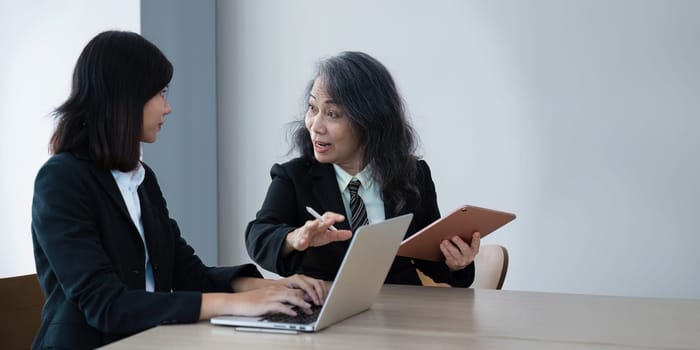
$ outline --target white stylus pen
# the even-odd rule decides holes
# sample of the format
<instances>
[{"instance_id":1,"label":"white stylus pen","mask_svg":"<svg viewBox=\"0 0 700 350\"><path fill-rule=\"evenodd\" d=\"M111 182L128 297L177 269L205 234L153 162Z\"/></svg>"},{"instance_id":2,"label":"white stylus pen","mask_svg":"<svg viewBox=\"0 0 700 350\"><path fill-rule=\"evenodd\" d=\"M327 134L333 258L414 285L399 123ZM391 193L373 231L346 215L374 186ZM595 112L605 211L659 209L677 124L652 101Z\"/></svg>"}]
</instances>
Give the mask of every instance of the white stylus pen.
<instances>
[{"instance_id":1,"label":"white stylus pen","mask_svg":"<svg viewBox=\"0 0 700 350\"><path fill-rule=\"evenodd\" d=\"M308 206L306 206L306 209L308 213L309 213L315 218L323 222L321 215L312 208ZM337 228L336 228L332 225L328 228L333 231L337 231Z\"/></svg>"}]
</instances>

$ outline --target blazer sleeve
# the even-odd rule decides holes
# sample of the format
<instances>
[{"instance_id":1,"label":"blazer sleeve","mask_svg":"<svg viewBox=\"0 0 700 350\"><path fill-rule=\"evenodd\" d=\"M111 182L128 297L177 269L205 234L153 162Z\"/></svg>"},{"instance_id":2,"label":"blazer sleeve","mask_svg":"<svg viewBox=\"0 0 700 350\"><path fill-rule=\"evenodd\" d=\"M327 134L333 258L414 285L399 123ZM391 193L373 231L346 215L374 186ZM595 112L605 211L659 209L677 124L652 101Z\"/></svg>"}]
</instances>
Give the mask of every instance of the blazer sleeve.
<instances>
[{"instance_id":1,"label":"blazer sleeve","mask_svg":"<svg viewBox=\"0 0 700 350\"><path fill-rule=\"evenodd\" d=\"M288 276L294 274L299 269L305 253L296 251L283 258L281 256L287 234L297 228L287 223L295 223L299 219L295 217L297 210L297 201L294 182L281 165L275 164L271 169L270 174L272 180L261 208L256 215L255 219L248 224L245 235L246 247L250 257L257 263L265 269L276 273L282 276Z\"/></svg>"},{"instance_id":2,"label":"blazer sleeve","mask_svg":"<svg viewBox=\"0 0 700 350\"><path fill-rule=\"evenodd\" d=\"M463 269L452 272L444 262L435 262L418 259L412 259L417 268L430 277L436 282L441 283L447 283L454 287L468 287L472 284L474 277L474 262ZM418 180L421 197L420 204L423 208L423 220L418 227L425 227L440 217L435 187L429 167L423 159L418 162Z\"/></svg>"}]
</instances>

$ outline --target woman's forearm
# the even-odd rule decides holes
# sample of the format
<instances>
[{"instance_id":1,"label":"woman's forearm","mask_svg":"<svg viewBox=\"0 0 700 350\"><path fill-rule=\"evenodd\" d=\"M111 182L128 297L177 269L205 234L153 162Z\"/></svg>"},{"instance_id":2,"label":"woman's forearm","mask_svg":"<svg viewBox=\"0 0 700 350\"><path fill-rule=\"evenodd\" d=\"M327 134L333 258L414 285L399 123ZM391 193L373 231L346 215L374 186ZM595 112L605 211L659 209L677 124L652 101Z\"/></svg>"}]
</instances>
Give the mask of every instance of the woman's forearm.
<instances>
[{"instance_id":1,"label":"woman's forearm","mask_svg":"<svg viewBox=\"0 0 700 350\"><path fill-rule=\"evenodd\" d=\"M273 280L269 280L261 278L253 277L239 277L234 279L231 283L232 288L234 292L244 292L269 286L278 283Z\"/></svg>"}]
</instances>

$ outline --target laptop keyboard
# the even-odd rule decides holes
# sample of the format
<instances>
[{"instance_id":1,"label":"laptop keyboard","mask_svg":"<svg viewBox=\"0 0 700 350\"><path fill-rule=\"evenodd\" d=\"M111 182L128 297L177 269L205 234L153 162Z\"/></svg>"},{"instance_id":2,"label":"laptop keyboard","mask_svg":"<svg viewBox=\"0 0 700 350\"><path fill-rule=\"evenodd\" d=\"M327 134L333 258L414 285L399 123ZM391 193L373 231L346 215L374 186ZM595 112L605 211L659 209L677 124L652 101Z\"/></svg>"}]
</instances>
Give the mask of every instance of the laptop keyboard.
<instances>
[{"instance_id":1,"label":"laptop keyboard","mask_svg":"<svg viewBox=\"0 0 700 350\"><path fill-rule=\"evenodd\" d=\"M319 315L322 308L321 306L312 305L311 309L312 313L308 314L301 309L295 308L296 313L297 311L297 316L292 316L284 314L279 313L267 315L263 317L263 320L270 322L280 323L307 324L315 322Z\"/></svg>"}]
</instances>

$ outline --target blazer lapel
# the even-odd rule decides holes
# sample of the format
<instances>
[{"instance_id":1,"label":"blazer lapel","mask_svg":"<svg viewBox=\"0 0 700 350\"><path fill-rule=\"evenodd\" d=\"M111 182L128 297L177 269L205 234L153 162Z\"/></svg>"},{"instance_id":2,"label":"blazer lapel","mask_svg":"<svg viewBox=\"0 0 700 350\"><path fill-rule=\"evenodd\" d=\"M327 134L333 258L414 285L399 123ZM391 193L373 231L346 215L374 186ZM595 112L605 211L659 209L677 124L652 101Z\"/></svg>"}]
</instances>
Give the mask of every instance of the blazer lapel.
<instances>
[{"instance_id":1,"label":"blazer lapel","mask_svg":"<svg viewBox=\"0 0 700 350\"><path fill-rule=\"evenodd\" d=\"M157 292L160 284L158 261L161 261L160 257L159 232L166 232L160 227L155 209L151 203L149 198L146 194L143 183L138 189L139 201L140 201L142 221L144 232L144 234L153 272L155 287Z\"/></svg>"},{"instance_id":2,"label":"blazer lapel","mask_svg":"<svg viewBox=\"0 0 700 350\"><path fill-rule=\"evenodd\" d=\"M113 202L130 222L131 218L125 204L115 180L109 170L101 169L94 166L86 146L72 151L73 155L77 158L90 164L88 167L89 170L97 180L97 181Z\"/></svg>"},{"instance_id":3,"label":"blazer lapel","mask_svg":"<svg viewBox=\"0 0 700 350\"><path fill-rule=\"evenodd\" d=\"M91 167L90 168L91 171L98 181L97 181L103 189L108 195L115 205L130 223L131 221L131 217L117 185L112 175L108 170L98 169Z\"/></svg>"},{"instance_id":4,"label":"blazer lapel","mask_svg":"<svg viewBox=\"0 0 700 350\"><path fill-rule=\"evenodd\" d=\"M408 213L412 213L414 209L418 204L418 199L414 196L410 196L406 200L405 205L397 212L395 208L396 204L394 200L393 200L383 192L382 196L384 203L385 215L386 219L387 219L403 215Z\"/></svg>"},{"instance_id":5,"label":"blazer lapel","mask_svg":"<svg viewBox=\"0 0 700 350\"><path fill-rule=\"evenodd\" d=\"M384 203L385 219L388 219L397 216L395 212L394 214L394 209L395 205L391 199L383 192L382 193L382 198Z\"/></svg>"},{"instance_id":6,"label":"blazer lapel","mask_svg":"<svg viewBox=\"0 0 700 350\"><path fill-rule=\"evenodd\" d=\"M347 216L345 212L345 208L342 199L342 195L338 186L334 169L331 164L314 163L309 171L310 175L309 178L311 183L309 184L313 198L314 203L320 203L319 208L314 208L322 214L327 211L331 211L337 213ZM350 229L349 219L334 225L340 229Z\"/></svg>"}]
</instances>

